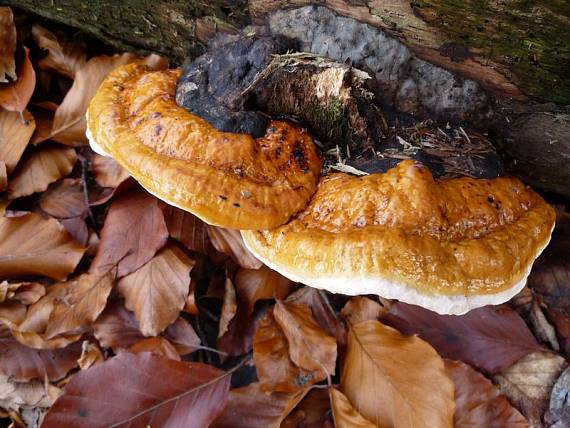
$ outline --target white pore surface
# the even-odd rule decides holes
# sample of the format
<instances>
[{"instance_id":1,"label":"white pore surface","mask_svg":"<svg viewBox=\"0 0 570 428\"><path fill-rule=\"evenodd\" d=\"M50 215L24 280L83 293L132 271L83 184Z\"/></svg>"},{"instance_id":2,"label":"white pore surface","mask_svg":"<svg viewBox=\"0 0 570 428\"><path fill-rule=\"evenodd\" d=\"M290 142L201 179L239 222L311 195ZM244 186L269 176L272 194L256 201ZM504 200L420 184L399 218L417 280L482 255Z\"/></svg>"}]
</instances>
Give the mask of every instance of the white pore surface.
<instances>
[{"instance_id":1,"label":"white pore surface","mask_svg":"<svg viewBox=\"0 0 570 428\"><path fill-rule=\"evenodd\" d=\"M374 294L389 299L396 299L403 302L419 306L441 314L462 315L473 309L487 305L497 305L509 300L523 289L533 265L529 266L522 279L508 289L493 294L475 295L457 295L423 294L414 288L399 282L394 282L381 277L363 276L343 276L343 272L333 273L323 276L317 277L308 272L304 275L300 275L287 268L264 257L249 246L247 240L244 235L244 242L246 246L256 257L273 270L294 281L302 283L315 288L324 289L331 292L349 295L357 295ZM550 236L546 243L537 253L535 258L539 256L550 241Z\"/></svg>"}]
</instances>

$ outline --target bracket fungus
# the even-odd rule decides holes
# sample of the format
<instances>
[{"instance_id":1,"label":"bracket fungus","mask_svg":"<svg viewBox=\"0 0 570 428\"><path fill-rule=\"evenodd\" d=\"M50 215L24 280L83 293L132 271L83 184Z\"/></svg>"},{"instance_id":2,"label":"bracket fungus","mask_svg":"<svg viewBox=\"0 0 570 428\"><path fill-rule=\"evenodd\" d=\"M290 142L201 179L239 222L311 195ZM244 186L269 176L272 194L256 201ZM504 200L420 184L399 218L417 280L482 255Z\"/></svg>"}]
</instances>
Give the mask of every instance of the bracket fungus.
<instances>
[{"instance_id":1,"label":"bracket fungus","mask_svg":"<svg viewBox=\"0 0 570 428\"><path fill-rule=\"evenodd\" d=\"M428 169L416 162L407 159L385 173L358 177L337 173L323 178L308 207L287 224L272 230L241 232L247 247L266 265L291 279L311 286L349 295L375 294L422 306L442 314L461 314L479 306L502 303L520 291L525 284L533 262L549 242L555 219L555 211L540 196L515 178L500 178L489 180L462 178L435 180Z\"/></svg>"},{"instance_id":2,"label":"bracket fungus","mask_svg":"<svg viewBox=\"0 0 570 428\"><path fill-rule=\"evenodd\" d=\"M151 71L143 65L134 63L117 68L109 74L90 103L87 114L88 136L91 146L97 153L113 157L149 192L168 203L191 212L209 224L236 229L266 229L279 226L305 207L316 189L323 161L309 134L299 126L281 121L271 121L263 137L255 139L251 135L220 132L204 120L180 107L175 102L176 83L180 75L180 70Z\"/></svg>"}]
</instances>

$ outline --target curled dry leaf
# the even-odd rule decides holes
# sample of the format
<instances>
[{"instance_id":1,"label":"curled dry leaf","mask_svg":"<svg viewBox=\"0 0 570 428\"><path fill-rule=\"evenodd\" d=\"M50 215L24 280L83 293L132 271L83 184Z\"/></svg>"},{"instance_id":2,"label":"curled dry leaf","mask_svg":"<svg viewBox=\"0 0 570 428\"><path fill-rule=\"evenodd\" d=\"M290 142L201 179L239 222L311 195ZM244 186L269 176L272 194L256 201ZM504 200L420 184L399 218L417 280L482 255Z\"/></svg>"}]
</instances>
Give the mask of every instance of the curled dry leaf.
<instances>
[{"instance_id":1,"label":"curled dry leaf","mask_svg":"<svg viewBox=\"0 0 570 428\"><path fill-rule=\"evenodd\" d=\"M73 146L87 144L85 116L88 104L103 80L111 70L121 65L140 60L153 69L159 69L167 67L168 61L155 55L142 59L130 53L120 55L108 56L98 56L91 59L76 71L73 84L55 114L52 129L47 138L65 144Z\"/></svg>"},{"instance_id":2,"label":"curled dry leaf","mask_svg":"<svg viewBox=\"0 0 570 428\"><path fill-rule=\"evenodd\" d=\"M83 341L82 346L82 352L80 357L78 360L78 364L81 370L86 370L96 364L104 362L104 358L102 353L100 349L96 343L92 343L88 341Z\"/></svg>"},{"instance_id":3,"label":"curled dry leaf","mask_svg":"<svg viewBox=\"0 0 570 428\"><path fill-rule=\"evenodd\" d=\"M405 337L391 327L386 326L374 320L352 325L349 330L346 355L343 364L341 376L341 389L360 414L366 419L379 426L389 426L395 428L417 426L452 427L455 406L453 384L445 372L443 360L430 345L417 337Z\"/></svg>"},{"instance_id":4,"label":"curled dry leaf","mask_svg":"<svg viewBox=\"0 0 570 428\"><path fill-rule=\"evenodd\" d=\"M180 356L172 344L168 340L163 337L149 337L151 338L146 338L136 343L128 349L128 352L134 353L149 352L155 355L175 360L180 361Z\"/></svg>"},{"instance_id":5,"label":"curled dry leaf","mask_svg":"<svg viewBox=\"0 0 570 428\"><path fill-rule=\"evenodd\" d=\"M191 259L175 244L169 244L152 259L136 271L121 279L118 284L118 290L124 296L126 307L134 312L140 326L141 332L146 336L153 336L158 334L177 319L181 310L184 307L189 290L190 280L190 272L195 262Z\"/></svg>"},{"instance_id":6,"label":"curled dry leaf","mask_svg":"<svg viewBox=\"0 0 570 428\"><path fill-rule=\"evenodd\" d=\"M7 179L7 172L5 163L2 161L0 161L0 192L3 192L7 187L8 182Z\"/></svg>"},{"instance_id":7,"label":"curled dry leaf","mask_svg":"<svg viewBox=\"0 0 570 428\"><path fill-rule=\"evenodd\" d=\"M417 334L429 343L444 357L463 361L487 373L496 373L508 367L522 357L541 348L520 316L513 310L505 306L494 307L488 306L473 310L463 316L440 315L428 310L415 306L396 302L391 309L389 314L385 319L386 323L396 328L404 334Z\"/></svg>"},{"instance_id":8,"label":"curled dry leaf","mask_svg":"<svg viewBox=\"0 0 570 428\"><path fill-rule=\"evenodd\" d=\"M276 392L269 394L264 391L259 383L256 382L240 388L232 389L230 392L228 402L224 409L212 425L212 428L279 428L282 422L289 413L294 409L307 393L310 389L306 388L297 392Z\"/></svg>"},{"instance_id":9,"label":"curled dry leaf","mask_svg":"<svg viewBox=\"0 0 570 428\"><path fill-rule=\"evenodd\" d=\"M228 330L228 327L231 320L236 315L237 309L237 305L235 289L232 282L229 278L226 278L225 283L225 290L221 312L218 333L218 337L222 337Z\"/></svg>"},{"instance_id":10,"label":"curled dry leaf","mask_svg":"<svg viewBox=\"0 0 570 428\"><path fill-rule=\"evenodd\" d=\"M341 311L341 313L349 323L355 325L361 322L371 320L378 320L382 317L387 314L387 310L377 302L369 298L362 296L358 296L350 299L345 305Z\"/></svg>"},{"instance_id":11,"label":"curled dry leaf","mask_svg":"<svg viewBox=\"0 0 570 428\"><path fill-rule=\"evenodd\" d=\"M263 265L246 247L239 231L234 229L228 229L209 225L207 226L208 234L215 249L229 256L241 267L249 269L258 269Z\"/></svg>"},{"instance_id":12,"label":"curled dry leaf","mask_svg":"<svg viewBox=\"0 0 570 428\"><path fill-rule=\"evenodd\" d=\"M122 277L138 269L152 258L160 248L164 246L168 238L168 231L161 211L158 205L158 200L149 194L139 189L134 189L117 196L111 204L101 234L101 239L92 267L97 267L109 264L118 264L118 276Z\"/></svg>"},{"instance_id":13,"label":"curled dry leaf","mask_svg":"<svg viewBox=\"0 0 570 428\"><path fill-rule=\"evenodd\" d=\"M86 64L86 55L82 48L78 44L64 40L59 40L53 33L38 25L32 25L32 34L37 45L42 49L47 50L47 55L39 61L39 65L42 70L52 70L74 80L76 72Z\"/></svg>"},{"instance_id":14,"label":"curled dry leaf","mask_svg":"<svg viewBox=\"0 0 570 428\"><path fill-rule=\"evenodd\" d=\"M330 399L328 389L317 389L313 388L284 420L280 428L297 428L301 427L308 428L323 428L327 427L332 428L334 427L333 423Z\"/></svg>"},{"instance_id":15,"label":"curled dry leaf","mask_svg":"<svg viewBox=\"0 0 570 428\"><path fill-rule=\"evenodd\" d=\"M48 214L54 217L65 219L81 216L85 214L88 208L81 179L63 179L49 187L48 190L42 193L39 202L41 209Z\"/></svg>"},{"instance_id":16,"label":"curled dry leaf","mask_svg":"<svg viewBox=\"0 0 570 428\"><path fill-rule=\"evenodd\" d=\"M71 148L45 146L38 149L26 155L15 170L13 175L10 180L7 196L11 199L30 195L37 192L42 192L48 188L49 184L54 182L68 175L72 170L77 158L75 150Z\"/></svg>"},{"instance_id":17,"label":"curled dry leaf","mask_svg":"<svg viewBox=\"0 0 570 428\"><path fill-rule=\"evenodd\" d=\"M85 221L82 217L74 217L70 218L60 219L60 222L69 233L70 233L74 240L83 246L89 246L87 254L91 256L94 252L91 247L91 244L89 244L89 238L96 235L93 231L90 236L90 232Z\"/></svg>"},{"instance_id":18,"label":"curled dry leaf","mask_svg":"<svg viewBox=\"0 0 570 428\"><path fill-rule=\"evenodd\" d=\"M542 417L548 407L549 400L553 386L560 375L568 365L565 359L556 354L549 352L535 352L524 357L499 374L495 375L493 379L501 392L507 396L511 403L517 407L529 421L532 426L540 426Z\"/></svg>"},{"instance_id":19,"label":"curled dry leaf","mask_svg":"<svg viewBox=\"0 0 570 428\"><path fill-rule=\"evenodd\" d=\"M247 312L249 316L253 313L256 302L263 299L283 299L291 292L292 288L293 282L264 265L257 269L250 269L242 268L238 270L235 276L235 286L238 293L247 305Z\"/></svg>"},{"instance_id":20,"label":"curled dry leaf","mask_svg":"<svg viewBox=\"0 0 570 428\"><path fill-rule=\"evenodd\" d=\"M116 188L129 177L128 172L119 165L113 158L102 156L97 154L93 154L91 160L91 167L95 175L96 182L102 187Z\"/></svg>"},{"instance_id":21,"label":"curled dry leaf","mask_svg":"<svg viewBox=\"0 0 570 428\"><path fill-rule=\"evenodd\" d=\"M16 48L16 29L11 8L2 6L4 7L0 7L0 83L8 82L7 76L14 80L17 78L16 72L15 61L14 57Z\"/></svg>"},{"instance_id":22,"label":"curled dry leaf","mask_svg":"<svg viewBox=\"0 0 570 428\"><path fill-rule=\"evenodd\" d=\"M556 330L558 340L562 350L566 357L570 357L570 317L566 316L560 312L556 310L548 308L547 313L547 317L549 321L553 324Z\"/></svg>"},{"instance_id":23,"label":"curled dry leaf","mask_svg":"<svg viewBox=\"0 0 570 428\"><path fill-rule=\"evenodd\" d=\"M151 426L207 427L223 409L228 397L231 375L204 364L177 361L153 355L147 352L138 354L125 352L76 375L67 384L64 394L55 402L44 420L42 428L64 427L84 427L87 419L92 427L106 427L111 425L115 427L138 426Z\"/></svg>"},{"instance_id":24,"label":"curled dry leaf","mask_svg":"<svg viewBox=\"0 0 570 428\"><path fill-rule=\"evenodd\" d=\"M10 112L6 110L0 110L0 162L4 162L7 174L11 174L18 163L22 155L30 140L35 128L35 122L33 117L28 111L24 110L22 114L15 112Z\"/></svg>"},{"instance_id":25,"label":"curled dry leaf","mask_svg":"<svg viewBox=\"0 0 570 428\"><path fill-rule=\"evenodd\" d=\"M117 300L113 300L108 305L93 325L94 335L102 347L110 347L116 352L121 349L126 349L133 345L144 338L139 328L138 322L135 317L134 313L126 309L121 301Z\"/></svg>"},{"instance_id":26,"label":"curled dry leaf","mask_svg":"<svg viewBox=\"0 0 570 428\"><path fill-rule=\"evenodd\" d=\"M225 353L229 356L238 356L249 352L252 347L253 338L255 333L257 322L256 318L248 315L245 304L238 294L237 299L237 310L235 314L231 319L227 325L227 329L225 333L217 338L216 345L217 349Z\"/></svg>"},{"instance_id":27,"label":"curled dry leaf","mask_svg":"<svg viewBox=\"0 0 570 428\"><path fill-rule=\"evenodd\" d=\"M180 316L178 319L165 330L164 335L174 347L180 355L186 355L196 350L200 345L200 339L189 322Z\"/></svg>"},{"instance_id":28,"label":"curled dry leaf","mask_svg":"<svg viewBox=\"0 0 570 428\"><path fill-rule=\"evenodd\" d=\"M536 298L532 303L529 315L529 319L532 330L536 338L542 343L548 344L553 350L558 351L560 350L560 345L558 342L555 329L549 322L546 317Z\"/></svg>"},{"instance_id":29,"label":"curled dry leaf","mask_svg":"<svg viewBox=\"0 0 570 428\"><path fill-rule=\"evenodd\" d=\"M36 75L29 57L29 49L24 46L25 55L17 71L18 77L16 81L9 83L0 83L0 106L7 110L21 113L24 111L33 93L36 83Z\"/></svg>"},{"instance_id":30,"label":"curled dry leaf","mask_svg":"<svg viewBox=\"0 0 570 428\"><path fill-rule=\"evenodd\" d=\"M336 428L374 428L377 426L364 418L353 406L345 395L336 388L331 387L329 390L330 392L330 399Z\"/></svg>"},{"instance_id":31,"label":"curled dry leaf","mask_svg":"<svg viewBox=\"0 0 570 428\"><path fill-rule=\"evenodd\" d=\"M487 427L502 428L525 428L529 426L526 420L509 402L505 396L501 395L497 389L489 380L466 364L447 360L445 363L446 371L455 384L455 395L456 409L454 419L454 427L459 428Z\"/></svg>"},{"instance_id":32,"label":"curled dry leaf","mask_svg":"<svg viewBox=\"0 0 570 428\"><path fill-rule=\"evenodd\" d=\"M30 305L36 302L46 294L45 287L41 284L33 282L7 283L9 282L5 281L0 282L0 304L11 300L12 301L19 302L25 305Z\"/></svg>"},{"instance_id":33,"label":"curled dry leaf","mask_svg":"<svg viewBox=\"0 0 570 428\"><path fill-rule=\"evenodd\" d=\"M202 220L190 213L175 207L168 205L165 202L160 204L170 236L183 244L186 248L209 256L214 250L212 244L208 235L207 226Z\"/></svg>"},{"instance_id":34,"label":"curled dry leaf","mask_svg":"<svg viewBox=\"0 0 570 428\"><path fill-rule=\"evenodd\" d=\"M282 329L287 339L289 347L289 355L291 359L297 366L306 370L316 372L323 371L325 376L330 376L334 375L337 355L337 347L335 338L326 334L320 327L312 316L312 312L308 306L289 302L277 301L274 311L275 319Z\"/></svg>"},{"instance_id":35,"label":"curled dry leaf","mask_svg":"<svg viewBox=\"0 0 570 428\"><path fill-rule=\"evenodd\" d=\"M25 383L13 381L10 377L0 374L0 408L11 410L18 412L26 408L49 408L53 403L62 393L60 389L48 383L44 383L40 381L25 382Z\"/></svg>"},{"instance_id":36,"label":"curled dry leaf","mask_svg":"<svg viewBox=\"0 0 570 428\"><path fill-rule=\"evenodd\" d=\"M545 422L554 427L562 427L570 425L570 406L567 404L570 397L570 369L567 368L560 376L553 387L550 398L549 410L545 417Z\"/></svg>"},{"instance_id":37,"label":"curled dry leaf","mask_svg":"<svg viewBox=\"0 0 570 428\"><path fill-rule=\"evenodd\" d=\"M73 271L85 252L85 248L75 242L64 228L54 219L43 219L39 215L31 213L20 217L6 218L0 218L0 279L4 278L31 275L42 275L59 280L63 280Z\"/></svg>"}]
</instances>

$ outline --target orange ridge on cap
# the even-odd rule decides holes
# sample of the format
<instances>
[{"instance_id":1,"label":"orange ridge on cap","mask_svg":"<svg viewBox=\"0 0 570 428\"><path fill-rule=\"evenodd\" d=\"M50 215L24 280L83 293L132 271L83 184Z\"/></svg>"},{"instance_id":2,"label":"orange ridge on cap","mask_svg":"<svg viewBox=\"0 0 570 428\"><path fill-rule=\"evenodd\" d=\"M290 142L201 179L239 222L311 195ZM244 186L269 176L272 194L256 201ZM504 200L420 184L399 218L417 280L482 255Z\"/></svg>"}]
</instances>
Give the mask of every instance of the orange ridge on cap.
<instances>
[{"instance_id":1,"label":"orange ridge on cap","mask_svg":"<svg viewBox=\"0 0 570 428\"><path fill-rule=\"evenodd\" d=\"M434 180L428 168L408 159L385 173L358 177L336 173L323 178L308 207L287 224L272 230L242 232L246 244L254 255L270 267L293 280L312 286L343 294L376 294L419 305L438 312L460 314L478 306L501 303L509 299L523 287L533 262L548 243L555 221L555 210L536 193L515 178L500 178L489 180L466 178Z\"/></svg>"},{"instance_id":2,"label":"orange ridge on cap","mask_svg":"<svg viewBox=\"0 0 570 428\"><path fill-rule=\"evenodd\" d=\"M285 122L272 121L263 138L255 139L249 135L220 132L204 120L180 107L175 103L175 89L180 70L172 70L150 72L144 65L134 63L119 67L109 74L90 103L87 114L88 135L94 151L111 156L151 193L170 204L191 212L210 224L235 229L266 229L279 226L305 207L316 189L323 161L309 134L299 127Z\"/></svg>"}]
</instances>

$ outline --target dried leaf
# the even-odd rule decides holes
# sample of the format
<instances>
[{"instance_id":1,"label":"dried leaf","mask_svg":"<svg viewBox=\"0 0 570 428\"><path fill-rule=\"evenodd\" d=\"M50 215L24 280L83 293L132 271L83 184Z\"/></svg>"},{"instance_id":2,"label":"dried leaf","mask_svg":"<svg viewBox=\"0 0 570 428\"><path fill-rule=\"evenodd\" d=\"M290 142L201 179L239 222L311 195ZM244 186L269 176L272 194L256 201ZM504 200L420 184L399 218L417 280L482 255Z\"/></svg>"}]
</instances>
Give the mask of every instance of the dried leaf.
<instances>
[{"instance_id":1,"label":"dried leaf","mask_svg":"<svg viewBox=\"0 0 570 428\"><path fill-rule=\"evenodd\" d=\"M292 288L293 282L267 267L263 265L258 269L248 269L242 268L238 270L235 276L235 285L237 292L247 305L247 312L249 316L253 313L256 302L263 299L283 299L291 292Z\"/></svg>"},{"instance_id":2,"label":"dried leaf","mask_svg":"<svg viewBox=\"0 0 570 428\"><path fill-rule=\"evenodd\" d=\"M536 338L543 343L549 344L551 348L558 352L561 349L557 339L555 329L548 321L536 299L532 303L529 315L529 320L533 331Z\"/></svg>"},{"instance_id":3,"label":"dried leaf","mask_svg":"<svg viewBox=\"0 0 570 428\"><path fill-rule=\"evenodd\" d=\"M92 267L97 267L109 264L118 264L118 276L122 277L133 272L149 261L166 242L168 237L168 231L161 211L158 205L158 200L146 192L137 189L128 191L114 199L108 212L101 234L101 240Z\"/></svg>"},{"instance_id":4,"label":"dried leaf","mask_svg":"<svg viewBox=\"0 0 570 428\"><path fill-rule=\"evenodd\" d=\"M0 106L7 110L21 113L24 111L33 93L36 83L36 75L29 57L29 49L24 46L25 55L22 61L18 68L18 77L16 81L9 83L0 83Z\"/></svg>"},{"instance_id":5,"label":"dried leaf","mask_svg":"<svg viewBox=\"0 0 570 428\"><path fill-rule=\"evenodd\" d=\"M121 55L109 56L99 56L92 58L83 66L76 71L73 84L55 113L52 129L48 139L72 146L86 144L86 124L85 115L89 102L108 73L117 67L141 59L133 54L126 53ZM148 66L158 69L166 67L167 62L154 54L145 59Z\"/></svg>"},{"instance_id":6,"label":"dried leaf","mask_svg":"<svg viewBox=\"0 0 570 428\"><path fill-rule=\"evenodd\" d=\"M6 76L10 77L12 80L16 80L17 76L14 56L16 48L16 28L14 24L13 14L10 7L0 7L0 82L8 82Z\"/></svg>"},{"instance_id":7,"label":"dried leaf","mask_svg":"<svg viewBox=\"0 0 570 428\"><path fill-rule=\"evenodd\" d=\"M523 358L493 378L499 389L526 417L533 426L540 426L542 416L547 409L552 388L556 380L567 366L566 361L561 357L551 352L535 352Z\"/></svg>"},{"instance_id":8,"label":"dried leaf","mask_svg":"<svg viewBox=\"0 0 570 428\"><path fill-rule=\"evenodd\" d=\"M0 282L0 303L11 301L19 302L25 305L31 305L45 295L45 287L41 284L33 282L7 283L9 282L5 281Z\"/></svg>"},{"instance_id":9,"label":"dried leaf","mask_svg":"<svg viewBox=\"0 0 570 428\"><path fill-rule=\"evenodd\" d=\"M227 400L231 376L215 368L199 363L182 362L156 356L148 353L134 354L124 352L119 355L74 376L66 387L64 393L54 404L44 419L42 428L63 427L83 427L88 419L93 426L146 426L152 424L152 426L207 427L222 410Z\"/></svg>"},{"instance_id":10,"label":"dried leaf","mask_svg":"<svg viewBox=\"0 0 570 428\"><path fill-rule=\"evenodd\" d=\"M455 395L456 409L454 419L454 428L472 428L476 427L485 428L489 427L500 428L525 428L529 426L526 420L497 389L489 380L466 364L449 360L445 362L446 371L455 384Z\"/></svg>"},{"instance_id":11,"label":"dried leaf","mask_svg":"<svg viewBox=\"0 0 570 428\"><path fill-rule=\"evenodd\" d=\"M63 179L49 187L47 191L43 192L40 198L39 205L43 211L54 217L65 219L81 216L85 214L88 208L81 179Z\"/></svg>"},{"instance_id":12,"label":"dried leaf","mask_svg":"<svg viewBox=\"0 0 570 428\"><path fill-rule=\"evenodd\" d=\"M207 226L208 234L212 243L216 250L229 256L241 267L249 269L259 269L263 264L246 248L240 233L238 230L223 228L209 225Z\"/></svg>"},{"instance_id":13,"label":"dried leaf","mask_svg":"<svg viewBox=\"0 0 570 428\"><path fill-rule=\"evenodd\" d=\"M238 295L237 300L237 311L228 324L226 332L221 336L217 338L216 345L217 349L225 353L229 356L237 356L245 354L251 350L257 322L256 318L252 317L247 314L246 305Z\"/></svg>"},{"instance_id":14,"label":"dried leaf","mask_svg":"<svg viewBox=\"0 0 570 428\"><path fill-rule=\"evenodd\" d=\"M164 335L174 347L180 355L186 355L196 350L200 345L200 339L189 322L180 316L178 319L165 330Z\"/></svg>"},{"instance_id":15,"label":"dried leaf","mask_svg":"<svg viewBox=\"0 0 570 428\"><path fill-rule=\"evenodd\" d=\"M0 110L0 159L5 165L7 174L11 174L18 163L22 155L30 140L35 128L35 121L31 114L25 109L22 114L15 112L10 112L6 110Z\"/></svg>"},{"instance_id":16,"label":"dried leaf","mask_svg":"<svg viewBox=\"0 0 570 428\"><path fill-rule=\"evenodd\" d=\"M274 311L275 319L282 329L287 339L289 346L289 355L291 359L297 366L309 371L324 371L324 375L334 375L337 355L337 348L335 338L326 334L316 322L309 307L304 305L281 301L277 301Z\"/></svg>"},{"instance_id":17,"label":"dried leaf","mask_svg":"<svg viewBox=\"0 0 570 428\"><path fill-rule=\"evenodd\" d=\"M72 218L61 219L60 222L64 228L68 231L75 241L83 246L87 246L92 247L89 244L90 233L85 220L81 217L74 217ZM94 252L91 248L88 248L87 254L92 256Z\"/></svg>"},{"instance_id":18,"label":"dried leaf","mask_svg":"<svg viewBox=\"0 0 570 428\"><path fill-rule=\"evenodd\" d=\"M225 291L221 313L218 332L218 337L222 337L228 330L228 327L231 320L236 315L237 309L236 293L232 281L228 278L226 278L225 285Z\"/></svg>"},{"instance_id":19,"label":"dried leaf","mask_svg":"<svg viewBox=\"0 0 570 428\"><path fill-rule=\"evenodd\" d=\"M71 237L57 221L52 219L46 220L35 214L31 213L20 217L6 218L0 218L0 278L30 275L44 275L57 280L63 280L73 271L85 252L85 248L73 241Z\"/></svg>"},{"instance_id":20,"label":"dried leaf","mask_svg":"<svg viewBox=\"0 0 570 428\"><path fill-rule=\"evenodd\" d=\"M25 382L27 383L15 382L7 376L0 374L0 408L11 410L18 412L22 409L27 408L49 408L62 392L59 388L53 386L39 381Z\"/></svg>"},{"instance_id":21,"label":"dried leaf","mask_svg":"<svg viewBox=\"0 0 570 428\"><path fill-rule=\"evenodd\" d=\"M345 395L336 388L330 388L330 400L331 400L335 423L336 428L374 428L377 426L365 419L353 406Z\"/></svg>"},{"instance_id":22,"label":"dried leaf","mask_svg":"<svg viewBox=\"0 0 570 428\"><path fill-rule=\"evenodd\" d=\"M46 146L38 149L26 155L15 170L8 187L8 198L13 199L30 195L37 192L41 192L47 189L49 184L58 180L63 177L67 176L72 170L77 158L75 150L71 148L55 147Z\"/></svg>"},{"instance_id":23,"label":"dried leaf","mask_svg":"<svg viewBox=\"0 0 570 428\"><path fill-rule=\"evenodd\" d=\"M570 395L570 369L566 369L560 376L553 387L550 398L549 410L545 416L545 421L549 426L562 428L570 425L570 407L569 403Z\"/></svg>"},{"instance_id":24,"label":"dried leaf","mask_svg":"<svg viewBox=\"0 0 570 428\"><path fill-rule=\"evenodd\" d=\"M0 192L3 192L7 187L8 183L7 176L7 172L5 163L2 161L0 161Z\"/></svg>"},{"instance_id":25,"label":"dried leaf","mask_svg":"<svg viewBox=\"0 0 570 428\"><path fill-rule=\"evenodd\" d=\"M80 357L78 360L78 364L81 370L86 370L96 364L104 362L104 358L102 353L97 344L87 341L83 341L82 346L82 352Z\"/></svg>"},{"instance_id":26,"label":"dried leaf","mask_svg":"<svg viewBox=\"0 0 570 428\"><path fill-rule=\"evenodd\" d=\"M128 349L129 352L134 353L149 352L155 355L179 361L181 360L179 355L175 348L168 340L163 337L149 337L151 338L146 338L136 343Z\"/></svg>"},{"instance_id":27,"label":"dried leaf","mask_svg":"<svg viewBox=\"0 0 570 428\"><path fill-rule=\"evenodd\" d=\"M259 383L253 383L243 387L230 390L228 402L225 408L212 425L212 428L279 428L281 423L303 398L309 390L307 388L297 392L275 392L271 394L264 392Z\"/></svg>"},{"instance_id":28,"label":"dried leaf","mask_svg":"<svg viewBox=\"0 0 570 428\"><path fill-rule=\"evenodd\" d=\"M121 301L115 300L108 304L108 305L93 325L94 335L102 347L111 347L116 353L120 349L126 349L144 338L140 330L136 319L133 312L127 310Z\"/></svg>"},{"instance_id":29,"label":"dried leaf","mask_svg":"<svg viewBox=\"0 0 570 428\"><path fill-rule=\"evenodd\" d=\"M134 312L140 326L141 332L146 336L153 336L158 334L177 319L184 305L189 291L190 272L195 263L181 249L174 244L169 244L156 255L156 256L135 272L121 279L118 284L118 290L124 296L126 307Z\"/></svg>"},{"instance_id":30,"label":"dried leaf","mask_svg":"<svg viewBox=\"0 0 570 428\"><path fill-rule=\"evenodd\" d=\"M286 417L280 428L317 428L334 427L329 393L327 389L311 389L310 391L288 416Z\"/></svg>"},{"instance_id":31,"label":"dried leaf","mask_svg":"<svg viewBox=\"0 0 570 428\"><path fill-rule=\"evenodd\" d=\"M32 34L36 43L40 48L48 51L48 55L43 58L39 61L40 68L44 70L53 70L73 80L77 71L85 65L86 61L86 56L84 51L78 44L67 41L60 40L52 33L46 29L38 25L32 25Z\"/></svg>"},{"instance_id":32,"label":"dried leaf","mask_svg":"<svg viewBox=\"0 0 570 428\"><path fill-rule=\"evenodd\" d=\"M396 302L385 319L386 323L396 328L404 334L418 334L423 339L427 341L444 357L463 361L487 373L496 373L508 367L519 359L532 352L540 349L540 347L524 322L516 312L505 306L494 307L488 306L473 310L466 314L461 316L440 315L419 307Z\"/></svg>"},{"instance_id":33,"label":"dried leaf","mask_svg":"<svg viewBox=\"0 0 570 428\"><path fill-rule=\"evenodd\" d=\"M454 387L445 370L443 361L431 346L417 337L405 337L393 329L372 319L350 327L348 337L347 350L341 374L341 389L356 409L363 417L379 426L393 427L397 428L415 426L453 427L454 399Z\"/></svg>"},{"instance_id":34,"label":"dried leaf","mask_svg":"<svg viewBox=\"0 0 570 428\"><path fill-rule=\"evenodd\" d=\"M102 156L94 153L91 160L91 167L95 175L96 182L102 187L116 188L129 177L129 173L116 162L113 158Z\"/></svg>"},{"instance_id":35,"label":"dried leaf","mask_svg":"<svg viewBox=\"0 0 570 428\"><path fill-rule=\"evenodd\" d=\"M547 317L550 322L554 325L556 330L559 343L564 354L568 357L570 357L570 318L557 311L552 309L547 309Z\"/></svg>"},{"instance_id":36,"label":"dried leaf","mask_svg":"<svg viewBox=\"0 0 570 428\"><path fill-rule=\"evenodd\" d=\"M161 202L161 207L171 237L177 240L189 249L207 255L211 255L214 250L213 246L208 235L207 226L202 220L190 213Z\"/></svg>"},{"instance_id":37,"label":"dried leaf","mask_svg":"<svg viewBox=\"0 0 570 428\"><path fill-rule=\"evenodd\" d=\"M345 305L341 311L341 313L347 320L351 324L355 325L361 322L371 320L378 320L383 316L387 314L387 310L378 303L373 300L363 296L358 296L350 299Z\"/></svg>"}]
</instances>

